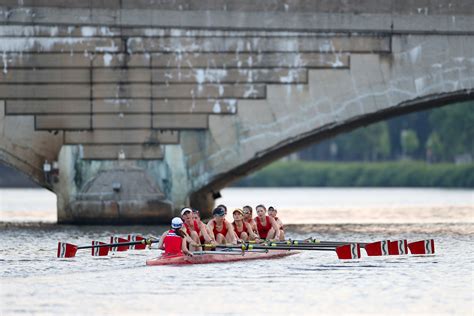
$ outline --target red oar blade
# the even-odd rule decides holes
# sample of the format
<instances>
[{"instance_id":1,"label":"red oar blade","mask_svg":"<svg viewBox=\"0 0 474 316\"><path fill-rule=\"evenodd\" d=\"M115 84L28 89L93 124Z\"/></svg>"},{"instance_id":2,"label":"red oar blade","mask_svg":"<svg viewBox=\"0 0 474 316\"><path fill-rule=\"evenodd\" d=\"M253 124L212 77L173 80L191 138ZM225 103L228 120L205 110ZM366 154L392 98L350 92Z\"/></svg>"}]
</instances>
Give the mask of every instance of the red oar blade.
<instances>
[{"instance_id":1,"label":"red oar blade","mask_svg":"<svg viewBox=\"0 0 474 316\"><path fill-rule=\"evenodd\" d=\"M404 255L408 254L408 245L407 240L397 240L393 241L389 241L388 248L389 255Z\"/></svg>"},{"instance_id":2,"label":"red oar blade","mask_svg":"<svg viewBox=\"0 0 474 316\"><path fill-rule=\"evenodd\" d=\"M93 247L91 248L92 256L107 256L110 249L110 247ZM106 243L98 241L92 241L92 246L104 245Z\"/></svg>"},{"instance_id":3,"label":"red oar blade","mask_svg":"<svg viewBox=\"0 0 474 316\"><path fill-rule=\"evenodd\" d=\"M122 243L126 243L130 240L122 238L113 236L112 236L110 242L111 244ZM113 252L117 252L126 251L129 249L129 245L124 245L126 246L121 246L111 247L111 251Z\"/></svg>"},{"instance_id":4,"label":"red oar blade","mask_svg":"<svg viewBox=\"0 0 474 316\"><path fill-rule=\"evenodd\" d=\"M382 240L384 241L380 241L372 243L366 244L364 248L365 248L366 251L368 256L382 256L389 255L389 241L387 240Z\"/></svg>"},{"instance_id":5,"label":"red oar blade","mask_svg":"<svg viewBox=\"0 0 474 316\"><path fill-rule=\"evenodd\" d=\"M77 251L77 246L72 244L66 243L58 242L58 246L57 257L60 258L67 258L74 257Z\"/></svg>"},{"instance_id":6,"label":"red oar blade","mask_svg":"<svg viewBox=\"0 0 474 316\"><path fill-rule=\"evenodd\" d=\"M413 254L420 254L424 255L429 254L434 254L435 252L435 247L433 238L428 240L423 240L410 243L408 243L408 247L412 255Z\"/></svg>"},{"instance_id":7,"label":"red oar blade","mask_svg":"<svg viewBox=\"0 0 474 316\"><path fill-rule=\"evenodd\" d=\"M136 242L140 241L145 240L145 238L139 235L128 235L128 241L132 242ZM130 249L138 250L142 250L146 249L146 244L144 243L142 244L130 245Z\"/></svg>"},{"instance_id":8,"label":"red oar blade","mask_svg":"<svg viewBox=\"0 0 474 316\"><path fill-rule=\"evenodd\" d=\"M361 257L360 250L360 245L358 244L350 244L346 245L340 246L336 248L336 252L338 256L338 258L343 260L358 259Z\"/></svg>"}]
</instances>

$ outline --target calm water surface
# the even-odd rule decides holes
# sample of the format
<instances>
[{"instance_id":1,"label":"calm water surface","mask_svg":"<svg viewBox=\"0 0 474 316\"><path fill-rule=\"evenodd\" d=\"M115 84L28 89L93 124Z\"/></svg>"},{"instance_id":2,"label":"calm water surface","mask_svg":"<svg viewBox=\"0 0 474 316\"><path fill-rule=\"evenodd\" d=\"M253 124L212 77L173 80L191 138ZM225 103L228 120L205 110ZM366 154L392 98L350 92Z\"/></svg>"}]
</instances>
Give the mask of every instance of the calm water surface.
<instances>
[{"instance_id":1,"label":"calm water surface","mask_svg":"<svg viewBox=\"0 0 474 316\"><path fill-rule=\"evenodd\" d=\"M411 256L382 258L366 257L356 262L340 262L332 252L306 252L282 259L176 267L148 267L144 265L146 259L157 255L159 251L154 249L132 254L122 254L104 258L92 258L87 250L79 250L76 257L68 260L55 258L57 241L66 241L76 244L89 244L92 239L107 241L109 235L124 235L135 233L159 235L166 227L132 226L128 227L64 226L55 224L55 197L46 191L30 190L0 190L0 314L104 314L111 315L134 314L285 314L293 315L338 314L443 314L474 315L474 248L473 191L464 190L394 189L227 189L222 192L223 198L217 201L233 207L249 204L254 206L258 203L273 204L288 225L288 236L294 238L315 237L324 240L342 240L373 241L384 239L406 238L410 241L434 237L438 253L434 256L420 257Z\"/></svg>"}]
</instances>

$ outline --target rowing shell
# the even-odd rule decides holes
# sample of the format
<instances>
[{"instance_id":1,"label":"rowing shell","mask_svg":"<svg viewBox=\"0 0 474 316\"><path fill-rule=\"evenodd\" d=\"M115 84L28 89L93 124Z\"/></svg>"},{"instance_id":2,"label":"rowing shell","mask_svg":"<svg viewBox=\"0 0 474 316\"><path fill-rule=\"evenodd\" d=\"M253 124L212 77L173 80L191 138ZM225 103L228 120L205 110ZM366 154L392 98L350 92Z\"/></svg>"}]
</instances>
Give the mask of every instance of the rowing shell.
<instances>
[{"instance_id":1,"label":"rowing shell","mask_svg":"<svg viewBox=\"0 0 474 316\"><path fill-rule=\"evenodd\" d=\"M282 250L260 251L251 252L246 250L245 252L239 251L225 250L227 251L201 251L193 252L193 256L179 255L162 255L159 257L147 260L146 264L151 266L154 265L175 265L198 264L206 264L213 263L230 262L246 260L269 259L279 258L289 256L300 252L294 251Z\"/></svg>"}]
</instances>

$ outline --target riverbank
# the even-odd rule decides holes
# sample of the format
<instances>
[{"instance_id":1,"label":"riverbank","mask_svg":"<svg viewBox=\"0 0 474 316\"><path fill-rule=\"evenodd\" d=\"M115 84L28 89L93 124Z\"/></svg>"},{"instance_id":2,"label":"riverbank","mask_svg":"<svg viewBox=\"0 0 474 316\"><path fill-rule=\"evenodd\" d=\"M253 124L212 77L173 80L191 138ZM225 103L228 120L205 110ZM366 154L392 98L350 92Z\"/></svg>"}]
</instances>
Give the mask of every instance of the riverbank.
<instances>
[{"instance_id":1,"label":"riverbank","mask_svg":"<svg viewBox=\"0 0 474 316\"><path fill-rule=\"evenodd\" d=\"M282 162L281 161L272 164L232 185L238 187L429 187L452 188L474 188L474 164L457 165L453 164L428 164L424 162L411 161L371 163L363 162L343 163L296 161Z\"/></svg>"}]
</instances>

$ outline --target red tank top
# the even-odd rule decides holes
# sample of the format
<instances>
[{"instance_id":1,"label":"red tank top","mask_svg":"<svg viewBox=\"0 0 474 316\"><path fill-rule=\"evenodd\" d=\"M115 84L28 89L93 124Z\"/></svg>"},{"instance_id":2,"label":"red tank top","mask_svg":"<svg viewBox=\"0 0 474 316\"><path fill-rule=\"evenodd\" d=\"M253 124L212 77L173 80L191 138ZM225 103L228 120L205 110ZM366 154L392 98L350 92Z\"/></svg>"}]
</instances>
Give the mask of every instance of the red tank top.
<instances>
[{"instance_id":1,"label":"red tank top","mask_svg":"<svg viewBox=\"0 0 474 316\"><path fill-rule=\"evenodd\" d=\"M258 231L260 238L266 239L267 236L269 231L272 227L271 223L270 222L269 216L266 216L266 226L263 226L261 222L259 217L256 217L256 222Z\"/></svg>"},{"instance_id":2,"label":"red tank top","mask_svg":"<svg viewBox=\"0 0 474 316\"><path fill-rule=\"evenodd\" d=\"M248 232L246 233L249 234L247 227L245 224L245 221L243 224L243 230L241 231L238 230L237 226L234 221L232 224L234 228L234 230L238 237L241 238L241 234L244 232Z\"/></svg>"},{"instance_id":3,"label":"red tank top","mask_svg":"<svg viewBox=\"0 0 474 316\"><path fill-rule=\"evenodd\" d=\"M167 235L165 236L164 241L164 250L166 255L173 255L182 254L182 237L178 236L175 232L174 230L169 230Z\"/></svg>"},{"instance_id":4,"label":"red tank top","mask_svg":"<svg viewBox=\"0 0 474 316\"><path fill-rule=\"evenodd\" d=\"M198 223L194 219L193 224L194 229L197 233L199 237L201 234ZM184 225L186 229L186 231L189 236L191 235L191 231L188 225L185 223Z\"/></svg>"},{"instance_id":5,"label":"red tank top","mask_svg":"<svg viewBox=\"0 0 474 316\"><path fill-rule=\"evenodd\" d=\"M221 231L218 231L215 222L214 225L213 231L215 237L216 236L220 233L221 234L225 237L227 234L227 227L226 222L224 219L223 226L223 227Z\"/></svg>"}]
</instances>

